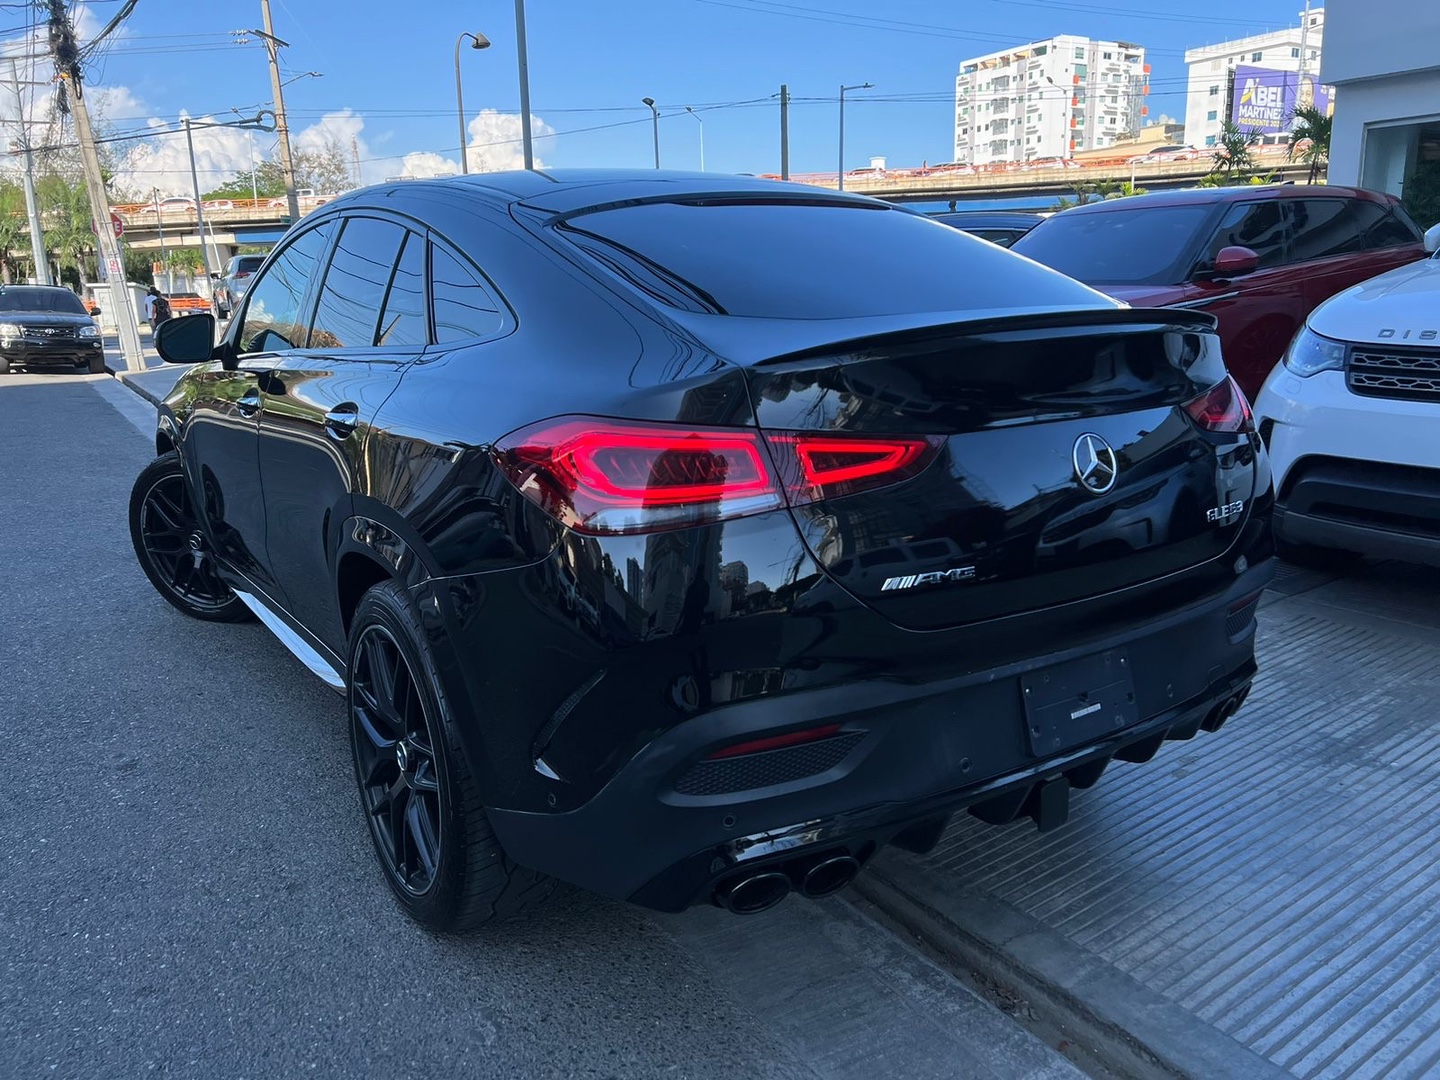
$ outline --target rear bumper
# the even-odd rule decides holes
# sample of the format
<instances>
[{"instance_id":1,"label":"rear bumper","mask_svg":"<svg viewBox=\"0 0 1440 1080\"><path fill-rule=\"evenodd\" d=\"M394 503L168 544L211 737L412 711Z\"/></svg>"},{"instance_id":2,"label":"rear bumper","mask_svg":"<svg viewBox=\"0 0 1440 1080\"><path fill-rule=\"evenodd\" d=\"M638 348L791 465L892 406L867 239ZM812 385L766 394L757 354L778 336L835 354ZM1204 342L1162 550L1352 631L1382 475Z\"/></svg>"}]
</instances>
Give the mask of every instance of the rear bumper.
<instances>
[{"instance_id":1,"label":"rear bumper","mask_svg":"<svg viewBox=\"0 0 1440 1080\"><path fill-rule=\"evenodd\" d=\"M1255 600L1272 572L1269 561L1242 574L1222 595L1143 621L1077 648L1044 648L1022 663L917 685L883 677L743 701L713 709L657 736L581 807L550 813L494 808L489 814L506 851L519 862L597 892L664 910L678 910L709 897L719 883L770 866L789 866L809 857L843 851L863 861L890 840L921 848L949 814L965 808L994 823L1029 814L1048 826L1063 820L1068 789L1092 785L1111 759L1146 760L1168 738L1188 738L1225 720L1220 711L1242 699L1254 675ZM1110 650L1120 650L1131 666L1138 721L1045 755L1032 751L1021 679L1052 666ZM716 746L754 735L821 725L839 725L829 739L812 744L805 760L789 749L705 762Z\"/></svg>"}]
</instances>

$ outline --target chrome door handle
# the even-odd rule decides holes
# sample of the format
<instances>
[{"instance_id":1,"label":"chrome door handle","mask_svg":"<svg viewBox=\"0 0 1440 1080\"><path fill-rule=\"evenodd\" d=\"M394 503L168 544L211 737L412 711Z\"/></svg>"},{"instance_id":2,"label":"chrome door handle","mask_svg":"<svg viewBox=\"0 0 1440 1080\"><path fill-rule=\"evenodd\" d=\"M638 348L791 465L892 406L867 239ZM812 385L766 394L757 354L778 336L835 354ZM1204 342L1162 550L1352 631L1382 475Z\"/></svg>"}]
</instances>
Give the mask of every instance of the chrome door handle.
<instances>
[{"instance_id":1,"label":"chrome door handle","mask_svg":"<svg viewBox=\"0 0 1440 1080\"><path fill-rule=\"evenodd\" d=\"M327 433L337 440L343 440L349 437L355 430L358 425L358 404L346 402L336 406L326 413L324 425Z\"/></svg>"},{"instance_id":2,"label":"chrome door handle","mask_svg":"<svg viewBox=\"0 0 1440 1080\"><path fill-rule=\"evenodd\" d=\"M243 417L254 417L261 408L261 399L258 389L251 389L236 401L236 409Z\"/></svg>"}]
</instances>

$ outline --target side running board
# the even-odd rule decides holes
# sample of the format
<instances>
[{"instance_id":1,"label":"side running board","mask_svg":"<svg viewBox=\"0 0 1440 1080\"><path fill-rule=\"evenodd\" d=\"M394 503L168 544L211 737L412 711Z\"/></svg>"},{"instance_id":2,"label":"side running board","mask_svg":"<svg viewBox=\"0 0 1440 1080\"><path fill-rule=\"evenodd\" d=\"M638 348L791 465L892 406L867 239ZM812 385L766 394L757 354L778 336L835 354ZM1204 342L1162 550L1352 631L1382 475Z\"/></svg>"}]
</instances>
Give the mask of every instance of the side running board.
<instances>
[{"instance_id":1,"label":"side running board","mask_svg":"<svg viewBox=\"0 0 1440 1080\"><path fill-rule=\"evenodd\" d=\"M250 594L235 589L236 594L255 615L294 656L331 688L342 694L345 690L345 681L330 663L262 602Z\"/></svg>"}]
</instances>

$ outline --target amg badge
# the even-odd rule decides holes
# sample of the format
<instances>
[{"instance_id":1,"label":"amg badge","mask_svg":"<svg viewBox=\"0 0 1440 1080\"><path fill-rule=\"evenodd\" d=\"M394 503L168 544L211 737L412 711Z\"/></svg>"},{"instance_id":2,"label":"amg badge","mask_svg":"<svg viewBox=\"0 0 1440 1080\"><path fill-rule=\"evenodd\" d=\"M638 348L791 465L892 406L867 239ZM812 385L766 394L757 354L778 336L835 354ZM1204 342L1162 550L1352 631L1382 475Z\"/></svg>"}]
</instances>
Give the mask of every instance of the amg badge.
<instances>
[{"instance_id":1,"label":"amg badge","mask_svg":"<svg viewBox=\"0 0 1440 1080\"><path fill-rule=\"evenodd\" d=\"M1244 508L1244 500L1240 500L1207 510L1206 515L1207 522L1220 522L1242 513Z\"/></svg>"},{"instance_id":2,"label":"amg badge","mask_svg":"<svg viewBox=\"0 0 1440 1080\"><path fill-rule=\"evenodd\" d=\"M976 569L973 565L944 571L930 572L921 574L887 578L882 585L881 591L894 591L910 589L924 585L939 584L945 582L957 582L974 580L976 576Z\"/></svg>"}]
</instances>

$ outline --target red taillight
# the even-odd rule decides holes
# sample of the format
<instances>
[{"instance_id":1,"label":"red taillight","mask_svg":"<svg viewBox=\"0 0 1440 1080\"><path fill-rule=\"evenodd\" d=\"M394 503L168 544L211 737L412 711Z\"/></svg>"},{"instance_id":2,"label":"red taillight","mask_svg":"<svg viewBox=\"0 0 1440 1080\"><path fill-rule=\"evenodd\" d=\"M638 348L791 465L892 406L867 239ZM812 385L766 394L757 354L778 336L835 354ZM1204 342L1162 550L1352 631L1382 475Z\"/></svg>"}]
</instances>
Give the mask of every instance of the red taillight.
<instances>
[{"instance_id":1,"label":"red taillight","mask_svg":"<svg viewBox=\"0 0 1440 1080\"><path fill-rule=\"evenodd\" d=\"M842 726L838 723L750 741L726 747L707 756L707 760L723 759L799 745L828 738L836 734Z\"/></svg>"},{"instance_id":2,"label":"red taillight","mask_svg":"<svg viewBox=\"0 0 1440 1080\"><path fill-rule=\"evenodd\" d=\"M892 483L914 475L928 463L944 440L908 437L860 437L786 433L764 435L752 428L705 428L582 417L566 417L526 427L499 440L494 451L500 467L519 490L564 523L581 532L599 534L646 532L736 517L826 497L833 497Z\"/></svg>"},{"instance_id":3,"label":"red taillight","mask_svg":"<svg viewBox=\"0 0 1440 1080\"><path fill-rule=\"evenodd\" d=\"M1253 417L1249 404L1243 393L1229 376L1209 390L1186 403L1185 409L1195 423L1203 430L1220 433L1236 433L1253 429Z\"/></svg>"}]
</instances>

